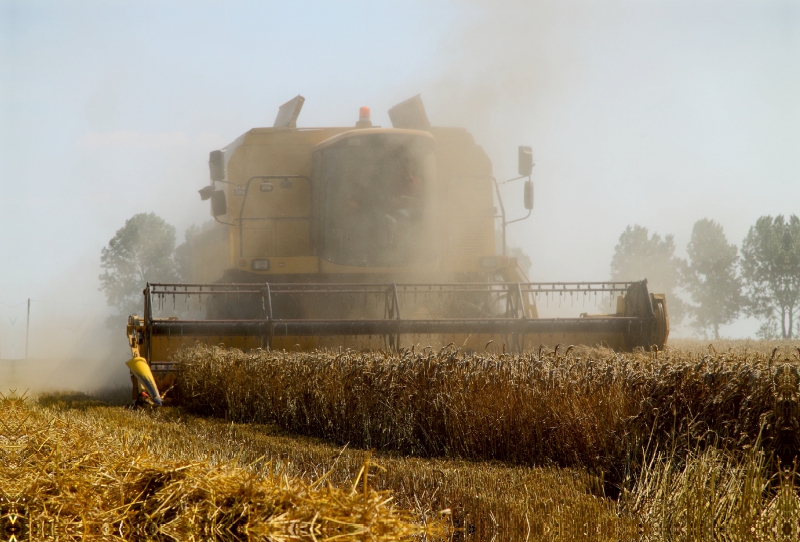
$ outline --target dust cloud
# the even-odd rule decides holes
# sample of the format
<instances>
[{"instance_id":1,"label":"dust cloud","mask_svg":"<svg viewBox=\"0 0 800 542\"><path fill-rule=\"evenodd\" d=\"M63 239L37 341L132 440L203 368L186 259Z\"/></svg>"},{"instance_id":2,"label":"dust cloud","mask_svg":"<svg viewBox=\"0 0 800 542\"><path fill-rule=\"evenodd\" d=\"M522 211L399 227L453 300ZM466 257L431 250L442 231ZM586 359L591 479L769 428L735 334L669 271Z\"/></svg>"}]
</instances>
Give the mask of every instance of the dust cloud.
<instances>
[{"instance_id":1,"label":"dust cloud","mask_svg":"<svg viewBox=\"0 0 800 542\"><path fill-rule=\"evenodd\" d=\"M660 235L674 234L679 257L687 244L694 221L707 216L723 225L730 241L739 243L760 214L791 214L797 200L797 82L785 67L796 63L796 11L787 2L638 2L629 0L597 4L586 0L460 2L456 18L428 28L441 37L437 45L402 65L406 49L383 65L353 71L355 52L330 47L330 62L305 53L284 59L248 56L262 50L227 37L230 43L198 38L197 48L210 55L198 71L182 71L170 82L164 76L173 66L192 66L185 57L157 48L174 46L174 42L156 42L157 57L167 59L159 71L148 72L140 50L131 48L127 60L110 59L108 65L125 66L118 82L110 71L106 84L94 80L86 126L68 109L39 108L53 119L73 119L70 129L52 146L59 151L41 162L55 163L35 174L53 181L35 193L23 182L9 182L4 194L14 203L7 206L6 222L36 231L46 248L23 235L7 235L4 251L18 261L35 262L22 278L11 273L6 284L0 284L0 387L39 391L47 389L91 389L128 384L124 330L105 325L111 310L98 290L99 252L126 219L138 212L154 212L177 228L179 243L187 226L208 220L208 208L195 191L208 182L207 160L209 150L218 149L251 127L269 124L281 99L303 92L310 98L300 123L309 126L347 124L350 102L372 106L375 123L388 126L386 110L416 93L422 95L432 125L466 127L491 160L500 181L516 176L517 146L533 146L535 198L531 219L508 226L510 247L519 247L531 260L531 281L609 280L613 248L627 225L639 224ZM28 163L39 162L38 131L47 126L55 135L61 127L17 121L5 145L4 180L31 178ZM573 299L541 299L541 315L574 315L594 311L592 303ZM509 219L524 216L521 181L502 188ZM64 49L71 59L89 58L76 80L88 80L104 65L91 56L96 49ZM92 34L79 24L69 24L69 32L32 34L70 42L73 32ZM63 77L61 57L41 65L39 73ZM25 360L26 296L32 296L28 360ZM26 47L38 52L20 30L20 61L36 64L24 55ZM84 98L84 90L73 90L63 103L73 107ZM209 66L225 67L224 76L209 78ZM42 79L59 92L66 81ZM333 67L341 62L343 77L335 80ZM77 262L69 269L56 269L58 262ZM13 74L30 84L20 67ZM252 70L260 62L274 70ZM56 95L41 95L60 106ZM306 69L302 54L314 60ZM85 24L107 28L90 18Z\"/></svg>"},{"instance_id":2,"label":"dust cloud","mask_svg":"<svg viewBox=\"0 0 800 542\"><path fill-rule=\"evenodd\" d=\"M507 1L495 2L474 1L468 3L467 14L443 41L440 75L423 83L422 95L433 124L467 128L492 161L494 175L500 182L517 177L517 150L520 145L532 146L537 164L534 168L535 204L530 218L507 227L508 251L530 265L527 274L533 281L608 280L608 269L598 264L597 247L590 256L581 245L586 239L586 231L577 225L583 220L594 220L592 216L571 216L552 187L553 165L564 157L552 155L550 141L555 133L547 128L555 111L569 107L573 93L583 83L585 67L578 36L586 22L580 9L586 5L580 1L567 3ZM537 302L541 317L573 317L583 312L607 313L615 302L607 296L575 299L568 296L542 296ZM502 185L501 191L508 221L526 216L522 203L523 180ZM498 222L497 253L501 250ZM555 131L558 138L566 136L562 129ZM566 259L573 265L558 265Z\"/></svg>"},{"instance_id":3,"label":"dust cloud","mask_svg":"<svg viewBox=\"0 0 800 542\"><path fill-rule=\"evenodd\" d=\"M498 180L515 177L517 145L533 146L535 203L531 219L509 226L509 245L521 247L532 259L530 278L535 281L609 281L610 264L619 235L635 223L661 236L674 235L677 257L684 257L694 221L707 217L721 223L729 239L738 245L761 214L793 213L790 203L800 188L795 148L798 142L796 95L798 78L786 75L785 66L796 64L798 47L798 10L789 2L657 2L568 0L564 1L473 1L443 40L440 53L433 62L442 74L405 89L406 94L422 92L432 123L467 127L492 160ZM521 188L512 183L502 189L511 219L523 215ZM737 336L752 334L756 327L744 320L726 332ZM558 317L578 310L575 301L556 303Z\"/></svg>"},{"instance_id":4,"label":"dust cloud","mask_svg":"<svg viewBox=\"0 0 800 542\"><path fill-rule=\"evenodd\" d=\"M65 270L61 277L30 301L30 322L27 326L28 307L27 300L12 304L3 304L0 323L0 383L4 392L14 390L19 394L35 395L44 392L57 391L103 392L129 386L128 370L124 364L131 355L125 348L124 329L110 328L107 324L111 310L98 290L99 258L85 255L78 264ZM26 330L27 334L27 359L26 354Z\"/></svg>"}]
</instances>

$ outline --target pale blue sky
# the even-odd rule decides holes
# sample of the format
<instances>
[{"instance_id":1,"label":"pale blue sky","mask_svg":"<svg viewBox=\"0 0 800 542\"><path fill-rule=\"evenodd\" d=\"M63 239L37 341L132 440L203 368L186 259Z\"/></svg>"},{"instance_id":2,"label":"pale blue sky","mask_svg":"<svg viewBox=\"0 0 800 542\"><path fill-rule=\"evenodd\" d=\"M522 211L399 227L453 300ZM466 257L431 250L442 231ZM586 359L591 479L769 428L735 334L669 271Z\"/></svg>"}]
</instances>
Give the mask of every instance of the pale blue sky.
<instances>
[{"instance_id":1,"label":"pale blue sky","mask_svg":"<svg viewBox=\"0 0 800 542\"><path fill-rule=\"evenodd\" d=\"M86 314L69 303L80 300L100 310L104 298L96 291L100 249L133 213L153 211L182 230L207 218L208 210L195 191L207 182L207 155L253 126L271 125L278 106L300 92L307 100L298 124L305 126L354 124L359 106L371 106L375 122L388 126L388 107L421 92L433 123L467 126L493 159L498 177L514 175L517 144L533 145L535 157L536 206L531 220L510 227L511 240L532 255L536 280L600 280L608 278L610 258L620 232L634 222L661 233L673 233L682 254L695 220L706 217L720 221L731 241L739 244L759 215L800 213L800 17L798 1L694 1L366 2L41 2L0 0L0 277L0 357L20 348L19 324L9 324L29 296L56 319L83 319ZM725 331L736 336L751 333L754 324L744 322ZM510 187L511 213L522 212L515 188Z\"/></svg>"}]
</instances>

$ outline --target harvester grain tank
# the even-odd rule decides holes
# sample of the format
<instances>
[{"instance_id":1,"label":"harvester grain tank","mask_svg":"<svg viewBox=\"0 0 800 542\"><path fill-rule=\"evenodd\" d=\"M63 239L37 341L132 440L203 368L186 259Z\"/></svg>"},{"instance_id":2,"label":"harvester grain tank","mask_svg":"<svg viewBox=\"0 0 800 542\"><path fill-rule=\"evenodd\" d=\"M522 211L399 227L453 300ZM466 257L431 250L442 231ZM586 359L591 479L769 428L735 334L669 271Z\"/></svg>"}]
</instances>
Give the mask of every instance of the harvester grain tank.
<instances>
[{"instance_id":1,"label":"harvester grain tank","mask_svg":"<svg viewBox=\"0 0 800 542\"><path fill-rule=\"evenodd\" d=\"M648 291L646 282L531 283L516 261L506 253L506 226L528 217L533 207L532 158L529 147L519 147L518 177L505 182L522 181L526 215L509 221L489 157L465 129L431 126L419 95L390 109L391 128L373 127L368 108L361 108L355 127L299 128L295 125L305 99L299 96L281 106L273 128L253 128L223 149L209 153L210 184L200 190L202 200L209 200L215 225L192 239L193 277L189 284L148 284L144 292L144 314L129 317L128 334L133 356L148 361L134 364L138 394L150 378L162 390L173 385L175 367L171 357L178 349L200 343L250 349L308 349L330 347L395 349L413 344L454 346L481 351L490 341L511 351L557 344L601 344L617 349L664 348L669 331L665 297ZM616 302L616 312L572 318L538 318L537 297L567 296L600 296ZM498 225L500 246L495 247Z\"/></svg>"}]
</instances>

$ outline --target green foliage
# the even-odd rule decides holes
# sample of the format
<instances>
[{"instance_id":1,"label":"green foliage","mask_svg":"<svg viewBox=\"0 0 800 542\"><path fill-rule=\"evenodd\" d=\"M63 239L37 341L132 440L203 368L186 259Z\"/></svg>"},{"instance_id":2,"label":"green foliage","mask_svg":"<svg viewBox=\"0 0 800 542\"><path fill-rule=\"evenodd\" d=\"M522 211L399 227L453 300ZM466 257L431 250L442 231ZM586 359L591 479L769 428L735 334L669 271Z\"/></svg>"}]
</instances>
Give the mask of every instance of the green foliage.
<instances>
[{"instance_id":1,"label":"green foliage","mask_svg":"<svg viewBox=\"0 0 800 542\"><path fill-rule=\"evenodd\" d=\"M701 331L713 329L714 338L719 339L719 326L733 322L740 313L742 301L741 290L741 280L736 273L736 265L738 260L737 247L728 243L721 226L712 220L702 219L695 223L690 241L687 247L689 262L682 267L682 281L685 288L690 294L695 304L687 306L687 312L693 316L692 326Z\"/></svg>"},{"instance_id":2,"label":"green foliage","mask_svg":"<svg viewBox=\"0 0 800 542\"><path fill-rule=\"evenodd\" d=\"M685 312L683 301L677 296L675 289L679 285L681 260L674 255L675 247L673 236L668 234L662 239L660 235L654 232L650 237L647 228L637 225L627 227L620 237L611 264L611 281L633 281L647 279L649 291L653 293L663 293L667 295L667 304L671 321L677 322L681 320Z\"/></svg>"},{"instance_id":3,"label":"green foliage","mask_svg":"<svg viewBox=\"0 0 800 542\"><path fill-rule=\"evenodd\" d=\"M106 296L109 305L116 307L122 316L141 311L142 301L142 290L147 282L172 282L180 280L174 256L176 229L153 213L139 213L130 218L101 251L101 266L105 271L100 275L101 289Z\"/></svg>"},{"instance_id":4,"label":"green foliage","mask_svg":"<svg viewBox=\"0 0 800 542\"><path fill-rule=\"evenodd\" d=\"M201 228L193 224L185 232L184 242L179 245L175 248L175 253L174 258L177 272L183 281L190 281L192 276L192 267L194 258L192 240L201 232Z\"/></svg>"},{"instance_id":5,"label":"green foliage","mask_svg":"<svg viewBox=\"0 0 800 542\"><path fill-rule=\"evenodd\" d=\"M765 322L760 331L761 336L767 336L779 327L782 338L792 338L795 317L800 309L800 218L793 214L787 221L782 215L760 217L750 229L742 245L742 275L746 289L747 301L746 310L749 315L762 318Z\"/></svg>"},{"instance_id":6,"label":"green foliage","mask_svg":"<svg viewBox=\"0 0 800 542\"><path fill-rule=\"evenodd\" d=\"M764 321L756 332L756 336L758 339L767 341L778 340L781 338L781 333L778 329L777 322L773 317L771 317Z\"/></svg>"},{"instance_id":7,"label":"green foliage","mask_svg":"<svg viewBox=\"0 0 800 542\"><path fill-rule=\"evenodd\" d=\"M196 247L200 247L207 246L209 242L208 234L212 232L219 232L224 233L227 239L227 229L222 226L214 220L209 220L198 226L194 224L188 227L184 235L184 242L176 247L174 257L176 268L178 275L183 282L192 282L197 280L197 269L193 266L200 265L209 264L210 262L204 260L198 262L199 255L196 251Z\"/></svg>"}]
</instances>

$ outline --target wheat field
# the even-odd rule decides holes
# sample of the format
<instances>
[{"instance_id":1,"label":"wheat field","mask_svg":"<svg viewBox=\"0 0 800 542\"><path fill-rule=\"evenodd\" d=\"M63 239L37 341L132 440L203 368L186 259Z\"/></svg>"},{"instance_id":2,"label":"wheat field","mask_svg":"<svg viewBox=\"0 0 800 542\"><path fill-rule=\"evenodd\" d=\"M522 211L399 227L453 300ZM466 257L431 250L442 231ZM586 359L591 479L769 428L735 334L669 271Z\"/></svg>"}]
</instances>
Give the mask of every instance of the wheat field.
<instances>
[{"instance_id":1,"label":"wheat field","mask_svg":"<svg viewBox=\"0 0 800 542\"><path fill-rule=\"evenodd\" d=\"M603 492L597 480L582 470L551 467L526 467L490 462L475 462L443 458L429 459L409 457L394 453L373 451L368 486L376 491L389 491L394 498L393 503L420 524L441 519L444 523L446 540L517 540L521 539L569 541L586 530L586 517L593 523L593 540L634 540L638 527L633 521L621 517L614 503L600 496ZM46 409L96 427L111 438L142 443L160 461L181 463L201 461L210 466L233 462L257 476L275 471L311 484L323 476L337 488L352 487L370 451L335 445L328 441L288 433L273 425L244 424L190 415L180 409L132 410L107 406L86 397L47 396Z\"/></svg>"},{"instance_id":2,"label":"wheat field","mask_svg":"<svg viewBox=\"0 0 800 542\"><path fill-rule=\"evenodd\" d=\"M40 481L15 495L28 495L24 522L27 532L70 539L83 524L84 534L132 539L257 540L319 540L338 535L336 522L318 526L318 517L347 517L352 540L468 540L473 541L560 540L726 540L786 541L800 539L800 502L795 458L800 389L798 350L794 344L737 342L707 344L684 342L658 353L622 354L590 348L544 348L520 355L463 353L453 349L414 349L397 352L245 352L200 346L181 352L180 394L185 407L135 410L110 405L85 395L47 395L36 400L5 399L2 424L17 428L17 441L3 441L1 471L9 481L20 436L43 451L26 465L22 479ZM285 509L256 504L248 485L276 492L321 492L318 499L284 500ZM154 478L166 482L138 508L113 508L111 495L121 503L138 502L134 489ZM53 494L53 473L60 473L76 490ZM254 508L247 530L232 521L244 505ZM111 536L101 525L123 525ZM292 513L294 524L273 519ZM326 498L341 504L334 515Z\"/></svg>"},{"instance_id":3,"label":"wheat field","mask_svg":"<svg viewBox=\"0 0 800 542\"><path fill-rule=\"evenodd\" d=\"M446 458L476 462L497 461L521 467L569 469L593 479L585 494L606 498L618 520L611 529L585 515L583 524L617 539L743 539L785 540L797 533L798 504L795 481L800 405L799 351L795 345L739 342L713 345L690 343L663 352L623 354L601 349L561 347L518 355L462 353L455 349L408 349L397 353L337 351L243 353L233 350L200 347L181 352L180 395L189 412L244 423L271 423L293 433L319 437L335 443L420 458ZM505 521L514 533L526 533L531 514L521 495ZM465 525L456 512L455 524ZM630 524L638 525L636 534L631 533Z\"/></svg>"},{"instance_id":4,"label":"wheat field","mask_svg":"<svg viewBox=\"0 0 800 542\"><path fill-rule=\"evenodd\" d=\"M712 445L729 451L756 444L789 464L800 449L796 429L799 385L798 351L787 348L747 353L716 351L712 345L707 353L672 350L661 353L620 354L606 350L571 348L518 355L462 354L456 348L407 350L396 353L339 351L243 353L237 350L201 347L180 352L179 391L183 405L191 412L241 422L275 423L287 430L364 448L389 449L415 456L494 460L530 465L553 463L564 467L577 466L606 474L609 483L621 485L639 470L646 450L667 445L689 448Z\"/></svg>"}]
</instances>

